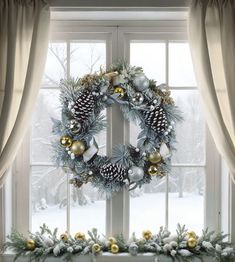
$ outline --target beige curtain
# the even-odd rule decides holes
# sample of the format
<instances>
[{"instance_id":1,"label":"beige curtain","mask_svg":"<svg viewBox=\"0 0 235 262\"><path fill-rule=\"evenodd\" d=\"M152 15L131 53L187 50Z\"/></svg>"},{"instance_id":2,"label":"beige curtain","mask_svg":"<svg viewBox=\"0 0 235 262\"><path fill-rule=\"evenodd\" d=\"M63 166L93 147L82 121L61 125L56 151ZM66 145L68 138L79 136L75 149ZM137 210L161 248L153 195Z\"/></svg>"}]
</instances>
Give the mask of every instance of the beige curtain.
<instances>
[{"instance_id":1,"label":"beige curtain","mask_svg":"<svg viewBox=\"0 0 235 262\"><path fill-rule=\"evenodd\" d=\"M189 17L189 40L194 67L198 85L201 95L209 128L219 151L229 166L233 181L235 181L235 91L235 0L193 0L190 8Z\"/></svg>"},{"instance_id":2,"label":"beige curtain","mask_svg":"<svg viewBox=\"0 0 235 262\"><path fill-rule=\"evenodd\" d=\"M12 163L28 126L39 88L43 72L47 52L49 32L50 16L49 6L44 0L1 0L0 3L0 186L2 185L6 171Z\"/></svg>"}]
</instances>

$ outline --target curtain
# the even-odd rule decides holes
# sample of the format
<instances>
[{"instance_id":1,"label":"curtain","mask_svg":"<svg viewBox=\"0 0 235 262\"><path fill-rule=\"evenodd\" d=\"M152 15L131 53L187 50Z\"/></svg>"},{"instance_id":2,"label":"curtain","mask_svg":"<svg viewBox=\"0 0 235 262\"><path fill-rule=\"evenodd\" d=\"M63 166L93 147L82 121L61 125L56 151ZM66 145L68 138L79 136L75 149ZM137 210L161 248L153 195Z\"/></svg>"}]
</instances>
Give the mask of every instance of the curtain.
<instances>
[{"instance_id":1,"label":"curtain","mask_svg":"<svg viewBox=\"0 0 235 262\"><path fill-rule=\"evenodd\" d=\"M50 13L48 4L42 0L1 0L0 3L0 187L4 180L7 169L11 166L21 142L27 129L38 92L43 72L47 52L49 35Z\"/></svg>"},{"instance_id":2,"label":"curtain","mask_svg":"<svg viewBox=\"0 0 235 262\"><path fill-rule=\"evenodd\" d=\"M231 0L193 0L190 7L188 28L189 32L189 41L196 77L204 108L208 125L217 147L221 155L228 164L233 182L235 182L235 93L235 1Z\"/></svg>"}]
</instances>

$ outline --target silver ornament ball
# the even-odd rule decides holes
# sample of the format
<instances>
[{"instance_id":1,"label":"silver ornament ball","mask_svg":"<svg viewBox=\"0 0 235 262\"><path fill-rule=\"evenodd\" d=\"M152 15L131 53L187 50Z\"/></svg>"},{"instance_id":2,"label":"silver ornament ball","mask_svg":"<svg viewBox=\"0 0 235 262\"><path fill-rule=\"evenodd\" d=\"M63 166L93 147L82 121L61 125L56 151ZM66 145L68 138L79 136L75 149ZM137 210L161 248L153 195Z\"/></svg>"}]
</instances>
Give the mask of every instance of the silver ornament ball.
<instances>
[{"instance_id":1,"label":"silver ornament ball","mask_svg":"<svg viewBox=\"0 0 235 262\"><path fill-rule=\"evenodd\" d=\"M80 123L73 119L74 120L70 120L69 126L71 131L75 134L79 133L81 129L81 127L82 127Z\"/></svg>"},{"instance_id":2,"label":"silver ornament ball","mask_svg":"<svg viewBox=\"0 0 235 262\"><path fill-rule=\"evenodd\" d=\"M137 182L141 180L144 176L144 172L143 168L137 167L138 166L135 166L131 167L128 171L128 176L131 182Z\"/></svg>"},{"instance_id":3,"label":"silver ornament ball","mask_svg":"<svg viewBox=\"0 0 235 262\"><path fill-rule=\"evenodd\" d=\"M132 101L132 103L137 106L141 105L143 103L144 99L144 97L142 93L138 92L133 96Z\"/></svg>"},{"instance_id":4,"label":"silver ornament ball","mask_svg":"<svg viewBox=\"0 0 235 262\"><path fill-rule=\"evenodd\" d=\"M139 74L141 75L138 75L134 78L133 83L136 88L138 91L142 91L148 88L149 86L149 81L147 77L143 74Z\"/></svg>"}]
</instances>

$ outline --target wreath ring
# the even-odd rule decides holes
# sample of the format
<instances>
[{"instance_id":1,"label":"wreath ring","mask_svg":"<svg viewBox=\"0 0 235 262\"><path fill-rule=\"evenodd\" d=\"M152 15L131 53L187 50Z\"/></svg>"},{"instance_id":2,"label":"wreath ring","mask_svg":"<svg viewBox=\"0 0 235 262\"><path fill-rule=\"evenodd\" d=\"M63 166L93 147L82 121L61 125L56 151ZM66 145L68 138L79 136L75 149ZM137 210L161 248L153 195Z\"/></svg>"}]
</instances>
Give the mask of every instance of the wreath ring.
<instances>
[{"instance_id":1,"label":"wreath ring","mask_svg":"<svg viewBox=\"0 0 235 262\"><path fill-rule=\"evenodd\" d=\"M125 63L119 63L111 66L108 70L86 75L82 78L77 79L61 80L60 85L60 98L62 106L62 116L61 120L53 119L53 133L61 137L53 143L54 153L54 159L57 165L62 167L66 172L70 172L74 175L70 182L77 187L81 187L84 183L91 182L93 186L97 187L100 192L104 192L109 196L120 190L125 186L132 190L143 185L150 182L154 177L162 177L170 171L170 164L171 154L175 140L175 123L181 120L180 112L174 104L170 91L165 84L157 85L154 80L149 80L145 75L141 67L131 66ZM125 119L139 124L141 131L138 135L137 148L130 144L126 145L118 145L113 148L113 152L111 157L99 155L99 147L95 139L96 135L107 127L107 123L105 118L102 114L103 110L111 106L114 102L118 103Z\"/></svg>"}]
</instances>

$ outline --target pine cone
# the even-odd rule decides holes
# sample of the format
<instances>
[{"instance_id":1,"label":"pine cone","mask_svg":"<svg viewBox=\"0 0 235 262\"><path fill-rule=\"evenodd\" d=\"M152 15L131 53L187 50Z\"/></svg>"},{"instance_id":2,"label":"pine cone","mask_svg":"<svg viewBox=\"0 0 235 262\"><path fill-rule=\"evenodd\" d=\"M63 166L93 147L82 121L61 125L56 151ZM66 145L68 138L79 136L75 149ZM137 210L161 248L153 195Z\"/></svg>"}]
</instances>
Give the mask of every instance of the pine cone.
<instances>
[{"instance_id":1,"label":"pine cone","mask_svg":"<svg viewBox=\"0 0 235 262\"><path fill-rule=\"evenodd\" d=\"M166 114L163 109L159 105L152 110L144 112L145 124L149 127L154 131L159 134L160 134L164 133L167 129L168 126L167 121Z\"/></svg>"},{"instance_id":2,"label":"pine cone","mask_svg":"<svg viewBox=\"0 0 235 262\"><path fill-rule=\"evenodd\" d=\"M78 121L82 122L87 120L93 112L94 110L94 98L91 92L89 91L85 91L79 96L73 105L71 109L71 111L73 115Z\"/></svg>"},{"instance_id":3,"label":"pine cone","mask_svg":"<svg viewBox=\"0 0 235 262\"><path fill-rule=\"evenodd\" d=\"M108 164L104 164L100 169L100 172L101 176L107 180L111 181L115 181L114 180L119 182L123 181L126 174L126 171L121 165L109 163Z\"/></svg>"}]
</instances>

